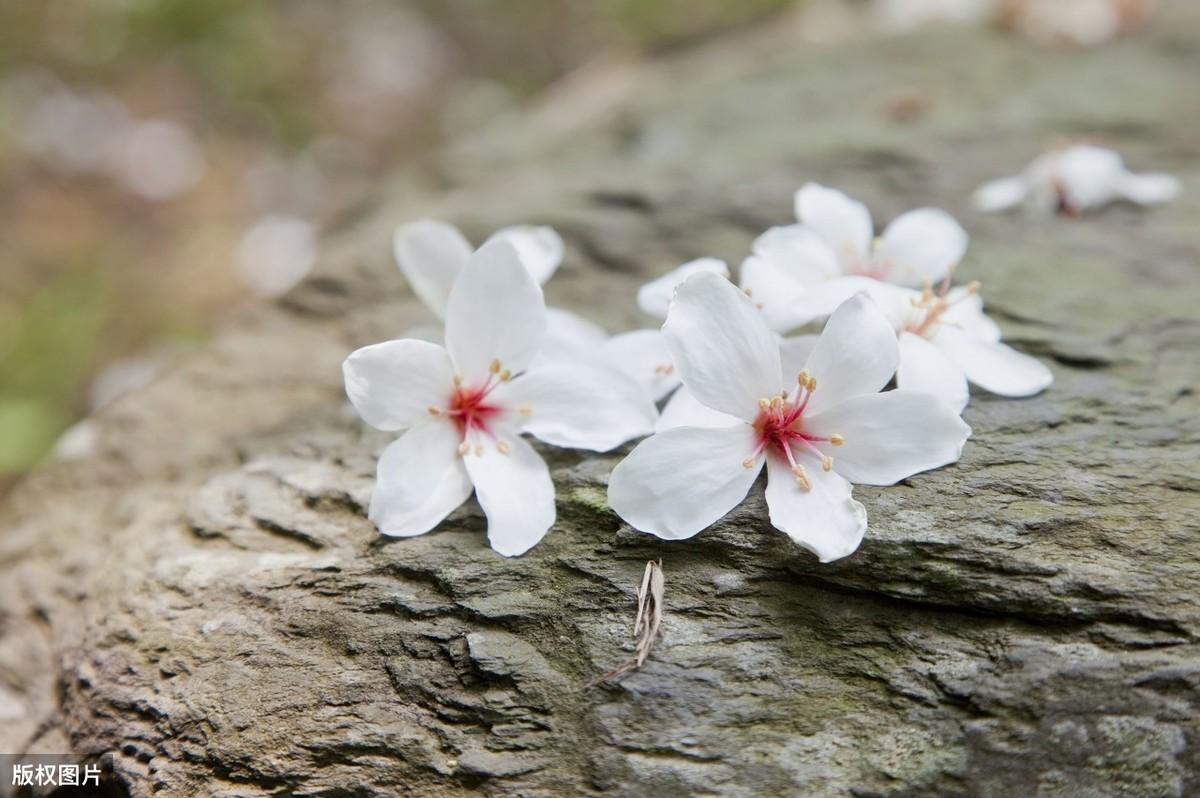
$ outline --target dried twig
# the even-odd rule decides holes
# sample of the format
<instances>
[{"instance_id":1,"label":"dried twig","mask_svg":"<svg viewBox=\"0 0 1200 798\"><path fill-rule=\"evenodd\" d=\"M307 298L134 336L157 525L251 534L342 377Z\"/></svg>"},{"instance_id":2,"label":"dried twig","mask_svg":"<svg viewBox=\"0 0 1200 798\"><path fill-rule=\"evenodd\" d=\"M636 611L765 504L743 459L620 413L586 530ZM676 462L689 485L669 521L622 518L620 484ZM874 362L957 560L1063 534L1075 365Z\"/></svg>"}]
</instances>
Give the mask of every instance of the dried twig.
<instances>
[{"instance_id":1,"label":"dried twig","mask_svg":"<svg viewBox=\"0 0 1200 798\"><path fill-rule=\"evenodd\" d=\"M624 674L641 667L648 656L659 633L662 619L664 586L664 577L660 560L647 562L642 581L638 591L638 606L634 627L635 647L634 656L617 667L592 679L585 687L592 687L612 680Z\"/></svg>"}]
</instances>

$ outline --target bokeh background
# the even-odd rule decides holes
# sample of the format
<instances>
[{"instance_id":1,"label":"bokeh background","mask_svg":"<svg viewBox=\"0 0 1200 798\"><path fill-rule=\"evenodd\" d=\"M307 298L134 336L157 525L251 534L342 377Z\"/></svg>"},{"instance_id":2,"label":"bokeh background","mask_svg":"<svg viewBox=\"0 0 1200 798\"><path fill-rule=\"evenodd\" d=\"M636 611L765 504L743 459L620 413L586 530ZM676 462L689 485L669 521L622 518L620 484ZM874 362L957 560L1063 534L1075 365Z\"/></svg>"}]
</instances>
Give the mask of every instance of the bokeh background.
<instances>
[{"instance_id":1,"label":"bokeh background","mask_svg":"<svg viewBox=\"0 0 1200 798\"><path fill-rule=\"evenodd\" d=\"M1054 47L1095 46L1135 30L1157 4L1148 0L395 0L36 0L0 2L0 496L37 461L71 445L72 424L149 381L200 343L222 318L245 304L282 294L306 273L319 254L320 233L368 203L378 175L423 158L449 137L482 125L577 71L616 59L642 58L752 24L788 25L799 47L842 47L869 30L903 34L927 25L986 25Z\"/></svg>"}]
</instances>

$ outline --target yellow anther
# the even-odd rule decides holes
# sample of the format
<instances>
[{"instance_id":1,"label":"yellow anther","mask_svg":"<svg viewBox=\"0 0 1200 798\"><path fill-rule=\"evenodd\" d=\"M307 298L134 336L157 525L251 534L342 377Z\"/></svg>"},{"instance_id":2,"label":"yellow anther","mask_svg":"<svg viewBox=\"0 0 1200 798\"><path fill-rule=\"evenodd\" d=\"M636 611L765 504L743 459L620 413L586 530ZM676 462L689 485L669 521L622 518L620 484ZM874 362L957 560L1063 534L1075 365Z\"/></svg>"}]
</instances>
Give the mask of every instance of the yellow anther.
<instances>
[{"instance_id":1,"label":"yellow anther","mask_svg":"<svg viewBox=\"0 0 1200 798\"><path fill-rule=\"evenodd\" d=\"M769 409L771 405L771 401L766 398L760 398L758 402L759 409L764 411Z\"/></svg>"},{"instance_id":2,"label":"yellow anther","mask_svg":"<svg viewBox=\"0 0 1200 798\"><path fill-rule=\"evenodd\" d=\"M829 456L823 456L821 463L823 471L828 472L832 471L833 467L833 458Z\"/></svg>"},{"instance_id":3,"label":"yellow anther","mask_svg":"<svg viewBox=\"0 0 1200 798\"><path fill-rule=\"evenodd\" d=\"M474 454L477 456L482 456L484 452L484 448L482 444L475 444L474 449Z\"/></svg>"},{"instance_id":4,"label":"yellow anther","mask_svg":"<svg viewBox=\"0 0 1200 798\"><path fill-rule=\"evenodd\" d=\"M462 441L458 447L458 452L460 456L466 456L470 451L470 445L467 441Z\"/></svg>"},{"instance_id":5,"label":"yellow anther","mask_svg":"<svg viewBox=\"0 0 1200 798\"><path fill-rule=\"evenodd\" d=\"M776 396L771 399L770 404L771 408L777 410L782 408L784 402L783 398L779 396Z\"/></svg>"},{"instance_id":6,"label":"yellow anther","mask_svg":"<svg viewBox=\"0 0 1200 798\"><path fill-rule=\"evenodd\" d=\"M752 457L748 457L742 461L742 466L746 469L750 469L754 467L755 463L755 459Z\"/></svg>"},{"instance_id":7,"label":"yellow anther","mask_svg":"<svg viewBox=\"0 0 1200 798\"><path fill-rule=\"evenodd\" d=\"M802 387L806 387L808 382L811 378L811 373L806 369L802 369L797 376L797 382Z\"/></svg>"},{"instance_id":8,"label":"yellow anther","mask_svg":"<svg viewBox=\"0 0 1200 798\"><path fill-rule=\"evenodd\" d=\"M744 294L748 297L752 297L753 293L752 294L752 289L749 287L745 287L747 288L743 288L743 290Z\"/></svg>"},{"instance_id":9,"label":"yellow anther","mask_svg":"<svg viewBox=\"0 0 1200 798\"><path fill-rule=\"evenodd\" d=\"M503 455L508 455L511 451L511 445L506 441L502 440L497 442L497 450Z\"/></svg>"},{"instance_id":10,"label":"yellow anther","mask_svg":"<svg viewBox=\"0 0 1200 798\"><path fill-rule=\"evenodd\" d=\"M528 405L520 405L518 408L518 413L523 416L528 417L533 415L533 408Z\"/></svg>"},{"instance_id":11,"label":"yellow anther","mask_svg":"<svg viewBox=\"0 0 1200 798\"><path fill-rule=\"evenodd\" d=\"M428 414L432 416L440 416L441 410L434 406L429 406L427 409Z\"/></svg>"},{"instance_id":12,"label":"yellow anther","mask_svg":"<svg viewBox=\"0 0 1200 798\"><path fill-rule=\"evenodd\" d=\"M972 294L976 293L980 290L982 286L980 281L973 281L965 287L966 294Z\"/></svg>"},{"instance_id":13,"label":"yellow anther","mask_svg":"<svg viewBox=\"0 0 1200 798\"><path fill-rule=\"evenodd\" d=\"M817 384L817 379L810 376L807 383L806 388L811 392L816 390Z\"/></svg>"},{"instance_id":14,"label":"yellow anther","mask_svg":"<svg viewBox=\"0 0 1200 798\"><path fill-rule=\"evenodd\" d=\"M457 388L461 387L464 381L462 375L455 375L453 379L453 385Z\"/></svg>"},{"instance_id":15,"label":"yellow anther","mask_svg":"<svg viewBox=\"0 0 1200 798\"><path fill-rule=\"evenodd\" d=\"M829 442L834 446L842 446L845 442L844 437L839 434L835 433L830 436Z\"/></svg>"},{"instance_id":16,"label":"yellow anther","mask_svg":"<svg viewBox=\"0 0 1200 798\"><path fill-rule=\"evenodd\" d=\"M490 363L489 369L492 374L496 374L500 373L501 369L501 364L499 359L495 359Z\"/></svg>"},{"instance_id":17,"label":"yellow anther","mask_svg":"<svg viewBox=\"0 0 1200 798\"><path fill-rule=\"evenodd\" d=\"M799 486L806 491L811 490L812 484L804 467L800 465L797 465L792 468L792 472L796 479Z\"/></svg>"},{"instance_id":18,"label":"yellow anther","mask_svg":"<svg viewBox=\"0 0 1200 798\"><path fill-rule=\"evenodd\" d=\"M511 371L506 369L499 374L499 380L506 382L510 380L512 376Z\"/></svg>"}]
</instances>

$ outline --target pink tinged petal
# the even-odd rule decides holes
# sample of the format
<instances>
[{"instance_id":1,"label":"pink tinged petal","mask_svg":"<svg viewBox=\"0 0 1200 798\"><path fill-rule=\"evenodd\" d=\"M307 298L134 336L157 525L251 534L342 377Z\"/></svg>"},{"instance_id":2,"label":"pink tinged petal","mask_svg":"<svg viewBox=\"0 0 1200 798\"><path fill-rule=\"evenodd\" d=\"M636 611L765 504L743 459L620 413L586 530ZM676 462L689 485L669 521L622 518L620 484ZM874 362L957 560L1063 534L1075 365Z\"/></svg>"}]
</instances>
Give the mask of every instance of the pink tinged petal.
<instances>
[{"instance_id":1,"label":"pink tinged petal","mask_svg":"<svg viewBox=\"0 0 1200 798\"><path fill-rule=\"evenodd\" d=\"M565 248L562 238L552 227L545 226L521 225L503 228L494 233L487 241L507 240L517 249L525 266L531 275L539 284L543 284L556 272L563 259Z\"/></svg>"},{"instance_id":2,"label":"pink tinged petal","mask_svg":"<svg viewBox=\"0 0 1200 798\"><path fill-rule=\"evenodd\" d=\"M720 519L743 500L761 470L763 456L754 457L755 433L750 424L740 423L723 429L676 428L652 436L641 442L613 471L609 482L608 497L610 505L619 516L636 529L670 540L688 539ZM749 469L744 463L749 458Z\"/></svg>"},{"instance_id":3,"label":"pink tinged petal","mask_svg":"<svg viewBox=\"0 0 1200 798\"><path fill-rule=\"evenodd\" d=\"M1169 202L1177 198L1182 191L1182 185L1179 179L1171 175L1160 173L1140 173L1124 172L1118 184L1118 192L1123 198L1140 205L1151 205Z\"/></svg>"},{"instance_id":4,"label":"pink tinged petal","mask_svg":"<svg viewBox=\"0 0 1200 798\"><path fill-rule=\"evenodd\" d=\"M804 286L771 261L761 256L751 254L743 263L740 270L740 286L762 313L769 328L778 332L785 332L808 323L816 317L806 301L806 291Z\"/></svg>"},{"instance_id":5,"label":"pink tinged petal","mask_svg":"<svg viewBox=\"0 0 1200 798\"><path fill-rule=\"evenodd\" d=\"M894 375L899 362L899 354L895 331L876 304L865 295L859 294L846 301L834 312L820 336L805 366L817 385L808 404L808 413L815 414L853 397L878 392Z\"/></svg>"},{"instance_id":6,"label":"pink tinged petal","mask_svg":"<svg viewBox=\"0 0 1200 798\"><path fill-rule=\"evenodd\" d=\"M819 336L814 334L786 337L781 340L780 345L782 371L784 376L798 375L803 368L816 344Z\"/></svg>"},{"instance_id":7,"label":"pink tinged petal","mask_svg":"<svg viewBox=\"0 0 1200 798\"><path fill-rule=\"evenodd\" d=\"M833 469L852 482L860 484L889 485L914 474L956 462L971 431L955 410L933 395L904 389L852 398L806 421L806 429L823 436L837 434L845 438L842 445L821 444L821 448L833 458Z\"/></svg>"},{"instance_id":8,"label":"pink tinged petal","mask_svg":"<svg viewBox=\"0 0 1200 798\"><path fill-rule=\"evenodd\" d=\"M657 329L633 331L614 336L606 342L603 351L607 361L624 374L635 380L654 402L664 398L680 384L678 373L674 366L662 332Z\"/></svg>"},{"instance_id":9,"label":"pink tinged petal","mask_svg":"<svg viewBox=\"0 0 1200 798\"><path fill-rule=\"evenodd\" d=\"M902 332L899 339L900 362L896 377L897 386L902 389L920 391L936 396L957 413L961 413L969 400L969 390L964 370L936 345L922 337L909 332Z\"/></svg>"},{"instance_id":10,"label":"pink tinged petal","mask_svg":"<svg viewBox=\"0 0 1200 798\"><path fill-rule=\"evenodd\" d=\"M660 319L666 317L676 288L685 280L694 274L705 272L713 273L728 278L730 274L728 267L724 261L714 258L700 258L683 264L657 279L640 286L637 296L638 306L643 312Z\"/></svg>"},{"instance_id":11,"label":"pink tinged petal","mask_svg":"<svg viewBox=\"0 0 1200 798\"><path fill-rule=\"evenodd\" d=\"M742 419L713 410L702 404L684 387L680 387L667 402L655 426L655 433L678 427L720 428L746 424Z\"/></svg>"},{"instance_id":12,"label":"pink tinged petal","mask_svg":"<svg viewBox=\"0 0 1200 798\"><path fill-rule=\"evenodd\" d=\"M825 240L802 224L771 227L754 241L752 248L754 254L774 264L792 278L806 284L814 283L841 276L843 272L837 255Z\"/></svg>"},{"instance_id":13,"label":"pink tinged petal","mask_svg":"<svg viewBox=\"0 0 1200 798\"><path fill-rule=\"evenodd\" d=\"M819 467L806 469L811 488L806 489L799 485L788 463L781 458L770 456L767 463L768 475L766 498L772 525L815 554L821 562L830 562L850 555L859 547L867 527L867 516L865 507L851 497L851 484L834 472L825 472Z\"/></svg>"},{"instance_id":14,"label":"pink tinged petal","mask_svg":"<svg viewBox=\"0 0 1200 798\"><path fill-rule=\"evenodd\" d=\"M783 388L778 340L750 299L726 279L711 273L700 273L689 278L678 288L663 330L673 362L683 382L699 401L713 409L751 421L757 416L759 399L778 395Z\"/></svg>"},{"instance_id":15,"label":"pink tinged petal","mask_svg":"<svg viewBox=\"0 0 1200 798\"><path fill-rule=\"evenodd\" d=\"M557 308L549 307L545 309L547 324L546 331L538 356L539 361L574 360L580 358L595 360L602 357L602 350L608 339L608 335L605 330L592 322L576 314Z\"/></svg>"},{"instance_id":16,"label":"pink tinged petal","mask_svg":"<svg viewBox=\"0 0 1200 798\"><path fill-rule=\"evenodd\" d=\"M488 520L488 537L493 550L505 556L519 556L540 542L553 524L556 516L554 487L546 464L529 443L519 436L503 437L500 441L479 440L477 446L462 459L473 483L478 500Z\"/></svg>"},{"instance_id":17,"label":"pink tinged petal","mask_svg":"<svg viewBox=\"0 0 1200 798\"><path fill-rule=\"evenodd\" d=\"M651 434L657 417L656 408L640 384L615 368L581 364L554 363L534 367L494 392L495 401L526 415L522 429L548 443L564 447L608 451L633 438Z\"/></svg>"},{"instance_id":18,"label":"pink tinged petal","mask_svg":"<svg viewBox=\"0 0 1200 798\"><path fill-rule=\"evenodd\" d=\"M508 241L498 240L485 245L473 254L455 284L447 304L446 323L446 345L457 372L471 384L485 380L493 363L498 360L501 368L516 374L525 369L537 354L547 324L542 290L526 270L516 248Z\"/></svg>"},{"instance_id":19,"label":"pink tinged petal","mask_svg":"<svg viewBox=\"0 0 1200 798\"><path fill-rule=\"evenodd\" d=\"M963 368L969 381L995 394L1010 397L1026 397L1039 393L1053 382L1053 373L1041 362L1002 343L975 338L955 329L941 326L934 339L935 343Z\"/></svg>"},{"instance_id":20,"label":"pink tinged petal","mask_svg":"<svg viewBox=\"0 0 1200 798\"><path fill-rule=\"evenodd\" d=\"M981 212L1003 212L1017 207L1025 201L1030 192L1030 186L1028 181L1022 177L1010 177L989 181L978 188L972 196L971 200L974 207Z\"/></svg>"},{"instance_id":21,"label":"pink tinged petal","mask_svg":"<svg viewBox=\"0 0 1200 798\"><path fill-rule=\"evenodd\" d=\"M429 418L429 408L444 409L452 391L454 371L449 356L443 347L423 341L405 339L385 342L361 348L353 352L342 364L346 395L365 422L379 429L392 431L406 428Z\"/></svg>"},{"instance_id":22,"label":"pink tinged petal","mask_svg":"<svg viewBox=\"0 0 1200 798\"><path fill-rule=\"evenodd\" d=\"M369 516L381 533L391 536L408 537L422 534L432 529L469 497L472 491L472 483L457 451L460 436L454 426L444 420L431 420L412 428L385 449L378 463L376 485L370 501Z\"/></svg>"},{"instance_id":23,"label":"pink tinged petal","mask_svg":"<svg viewBox=\"0 0 1200 798\"><path fill-rule=\"evenodd\" d=\"M896 218L885 230L875 254L876 264L886 268L885 279L899 284L919 287L927 283L935 284L943 280L962 259L968 245L968 235L961 225L949 214L943 210L934 208L922 208L907 212Z\"/></svg>"},{"instance_id":24,"label":"pink tinged petal","mask_svg":"<svg viewBox=\"0 0 1200 798\"><path fill-rule=\"evenodd\" d=\"M873 234L873 226L870 214L865 205L836 190L813 183L808 183L795 194L795 210L798 221L822 239L833 251L845 268L862 263L868 256Z\"/></svg>"},{"instance_id":25,"label":"pink tinged petal","mask_svg":"<svg viewBox=\"0 0 1200 798\"><path fill-rule=\"evenodd\" d=\"M444 317L447 300L455 280L470 258L472 246L454 226L437 220L420 220L398 227L393 238L393 253L398 266L420 300L439 318Z\"/></svg>"}]
</instances>

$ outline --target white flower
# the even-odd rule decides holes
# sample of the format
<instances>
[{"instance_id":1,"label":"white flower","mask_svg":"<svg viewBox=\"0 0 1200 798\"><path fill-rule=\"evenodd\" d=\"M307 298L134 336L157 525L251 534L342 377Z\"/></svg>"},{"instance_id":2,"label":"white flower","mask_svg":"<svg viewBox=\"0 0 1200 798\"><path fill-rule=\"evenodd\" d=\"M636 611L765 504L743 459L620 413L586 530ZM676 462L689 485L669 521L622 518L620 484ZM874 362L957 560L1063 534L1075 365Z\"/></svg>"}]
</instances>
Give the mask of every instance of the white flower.
<instances>
[{"instance_id":1,"label":"white flower","mask_svg":"<svg viewBox=\"0 0 1200 798\"><path fill-rule=\"evenodd\" d=\"M637 294L637 304L644 313L665 320L676 288L691 275L703 272L711 272L727 278L731 276L727 264L721 259L705 257L686 262L660 277L641 286Z\"/></svg>"},{"instance_id":2,"label":"white flower","mask_svg":"<svg viewBox=\"0 0 1200 798\"><path fill-rule=\"evenodd\" d=\"M858 547L867 525L865 509L851 497L851 482L888 485L918 472L957 461L970 430L947 406L928 394L903 390L876 393L890 380L898 361L896 336L878 308L867 297L855 296L837 310L817 340L790 393L785 386L778 339L748 297L720 276L701 273L680 285L663 330L675 364L691 396L709 409L732 417L730 425L718 427L676 427L643 440L612 472L608 494L611 507L633 527L666 539L687 539L721 518L744 498L765 464L768 472L766 495L772 524L826 562L849 555Z\"/></svg>"},{"instance_id":3,"label":"white flower","mask_svg":"<svg viewBox=\"0 0 1200 798\"><path fill-rule=\"evenodd\" d=\"M385 535L414 536L431 530L474 491L488 519L488 536L494 550L509 557L521 554L541 540L555 520L554 490L546 464L520 433L526 432L554 445L605 451L652 430L656 411L637 384L618 373L584 364L548 363L533 365L547 325L541 290L512 241L500 240L488 243L467 258L445 304L445 346L412 339L390 341L356 350L343 364L346 392L363 420L380 429L406 432L382 453L368 516Z\"/></svg>"},{"instance_id":4,"label":"white flower","mask_svg":"<svg viewBox=\"0 0 1200 798\"><path fill-rule=\"evenodd\" d=\"M1159 173L1134 174L1126 168L1120 155L1114 151L1090 145L1075 145L1044 154L1032 162L1017 176L990 181L979 188L971 198L977 209L987 212L1004 211L1024 204L1044 214L1060 211L1075 216L1119 199L1142 205L1165 203L1176 198L1181 192L1181 182L1173 176Z\"/></svg>"},{"instance_id":5,"label":"white flower","mask_svg":"<svg viewBox=\"0 0 1200 798\"><path fill-rule=\"evenodd\" d=\"M458 275L469 261L473 248L457 228L445 222L424 219L399 226L393 235L393 253L397 264L420 300L440 319L445 317L447 300ZM537 282L543 285L555 272L563 259L564 247L562 239L552 227L523 225L504 228L493 234L487 241L507 240L519 251L522 262Z\"/></svg>"},{"instance_id":6,"label":"white flower","mask_svg":"<svg viewBox=\"0 0 1200 798\"><path fill-rule=\"evenodd\" d=\"M920 292L899 287L876 284L866 291L878 304L898 334L900 359L895 381L899 388L923 391L937 396L959 413L968 402L968 381L996 394L1009 397L1028 397L1043 390L1053 382L1052 372L1041 362L1002 343L1000 328L983 313L978 283L951 288L945 282L939 290L928 288Z\"/></svg>"}]
</instances>

